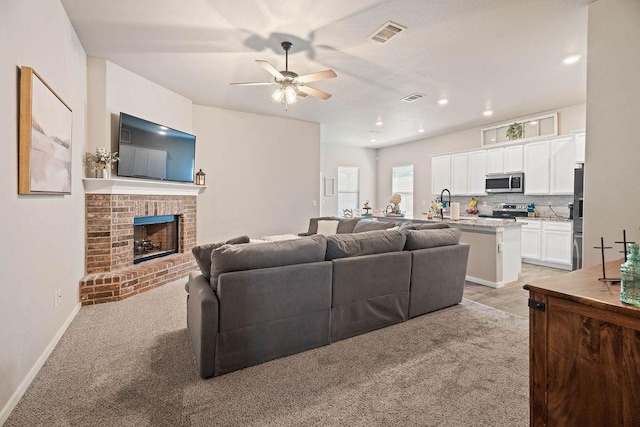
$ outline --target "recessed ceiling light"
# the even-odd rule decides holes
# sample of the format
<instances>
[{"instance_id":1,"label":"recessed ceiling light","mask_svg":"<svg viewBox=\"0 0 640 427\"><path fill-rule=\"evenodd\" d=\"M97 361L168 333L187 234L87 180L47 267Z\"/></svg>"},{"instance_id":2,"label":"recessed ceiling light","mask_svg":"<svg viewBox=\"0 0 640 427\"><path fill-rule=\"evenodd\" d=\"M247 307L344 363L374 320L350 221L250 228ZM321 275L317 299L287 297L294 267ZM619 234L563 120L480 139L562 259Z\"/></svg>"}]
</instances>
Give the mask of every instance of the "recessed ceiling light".
<instances>
[{"instance_id":1,"label":"recessed ceiling light","mask_svg":"<svg viewBox=\"0 0 640 427\"><path fill-rule=\"evenodd\" d=\"M375 122L376 126L382 126L383 124L382 120L378 120Z\"/></svg>"},{"instance_id":2,"label":"recessed ceiling light","mask_svg":"<svg viewBox=\"0 0 640 427\"><path fill-rule=\"evenodd\" d=\"M422 127L417 131L420 133L424 133L425 131Z\"/></svg>"},{"instance_id":3,"label":"recessed ceiling light","mask_svg":"<svg viewBox=\"0 0 640 427\"><path fill-rule=\"evenodd\" d=\"M581 59L582 56L580 55L570 55L572 56L565 57L562 61L563 63L567 65L576 63L577 62Z\"/></svg>"},{"instance_id":4,"label":"recessed ceiling light","mask_svg":"<svg viewBox=\"0 0 640 427\"><path fill-rule=\"evenodd\" d=\"M448 99L444 98L443 98L438 101L438 103L441 105L446 105L448 103Z\"/></svg>"},{"instance_id":5,"label":"recessed ceiling light","mask_svg":"<svg viewBox=\"0 0 640 427\"><path fill-rule=\"evenodd\" d=\"M485 110L483 113L483 115L488 117L489 116L493 115L493 111L491 110Z\"/></svg>"}]
</instances>

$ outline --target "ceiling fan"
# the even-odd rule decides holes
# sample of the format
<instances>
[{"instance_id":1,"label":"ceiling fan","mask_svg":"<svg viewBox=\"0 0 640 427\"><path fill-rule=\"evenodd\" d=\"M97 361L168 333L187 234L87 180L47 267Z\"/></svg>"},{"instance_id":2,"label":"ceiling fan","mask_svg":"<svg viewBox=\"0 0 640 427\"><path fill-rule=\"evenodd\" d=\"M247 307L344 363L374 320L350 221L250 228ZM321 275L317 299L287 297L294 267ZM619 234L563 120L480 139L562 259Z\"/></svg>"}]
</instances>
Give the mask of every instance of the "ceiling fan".
<instances>
[{"instance_id":1,"label":"ceiling fan","mask_svg":"<svg viewBox=\"0 0 640 427\"><path fill-rule=\"evenodd\" d=\"M230 85L241 86L278 85L278 87L272 95L273 101L284 104L286 110L288 105L297 102L297 97L302 96L311 95L325 100L330 98L331 94L305 85L310 82L333 78L338 76L333 70L327 70L300 76L294 72L288 70L288 53L292 46L291 42L286 41L281 43L286 55L285 70L280 72L268 62L263 60L257 60L255 61L274 77L273 81L267 82L258 82L230 83Z\"/></svg>"}]
</instances>

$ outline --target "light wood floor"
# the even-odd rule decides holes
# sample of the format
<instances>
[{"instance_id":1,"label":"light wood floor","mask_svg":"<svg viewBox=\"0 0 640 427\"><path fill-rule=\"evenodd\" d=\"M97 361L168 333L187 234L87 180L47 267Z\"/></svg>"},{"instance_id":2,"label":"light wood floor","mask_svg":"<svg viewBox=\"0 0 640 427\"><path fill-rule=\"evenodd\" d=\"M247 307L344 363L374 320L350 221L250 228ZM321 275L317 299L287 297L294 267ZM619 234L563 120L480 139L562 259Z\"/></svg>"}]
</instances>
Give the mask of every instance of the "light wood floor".
<instances>
[{"instance_id":1,"label":"light wood floor","mask_svg":"<svg viewBox=\"0 0 640 427\"><path fill-rule=\"evenodd\" d=\"M523 289L523 285L541 278L565 274L569 271L545 267L523 263L521 272L518 281L507 284L505 287L496 289L490 287L469 282L466 282L463 296L470 300L524 317L528 317L528 291Z\"/></svg>"}]
</instances>

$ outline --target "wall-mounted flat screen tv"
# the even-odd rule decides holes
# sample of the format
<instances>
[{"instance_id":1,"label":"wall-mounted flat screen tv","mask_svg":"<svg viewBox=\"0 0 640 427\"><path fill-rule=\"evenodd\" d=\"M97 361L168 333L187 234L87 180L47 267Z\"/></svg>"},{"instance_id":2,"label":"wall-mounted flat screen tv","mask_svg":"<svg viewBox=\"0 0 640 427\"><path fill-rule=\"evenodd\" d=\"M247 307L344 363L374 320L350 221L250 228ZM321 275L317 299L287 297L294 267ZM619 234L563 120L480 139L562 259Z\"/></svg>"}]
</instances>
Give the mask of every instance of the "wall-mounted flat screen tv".
<instances>
[{"instance_id":1,"label":"wall-mounted flat screen tv","mask_svg":"<svg viewBox=\"0 0 640 427\"><path fill-rule=\"evenodd\" d=\"M117 176L124 177L183 182L193 183L194 179L195 159L195 148L196 136L164 126L124 113L120 113L118 155L120 159L117 163Z\"/></svg>"}]
</instances>

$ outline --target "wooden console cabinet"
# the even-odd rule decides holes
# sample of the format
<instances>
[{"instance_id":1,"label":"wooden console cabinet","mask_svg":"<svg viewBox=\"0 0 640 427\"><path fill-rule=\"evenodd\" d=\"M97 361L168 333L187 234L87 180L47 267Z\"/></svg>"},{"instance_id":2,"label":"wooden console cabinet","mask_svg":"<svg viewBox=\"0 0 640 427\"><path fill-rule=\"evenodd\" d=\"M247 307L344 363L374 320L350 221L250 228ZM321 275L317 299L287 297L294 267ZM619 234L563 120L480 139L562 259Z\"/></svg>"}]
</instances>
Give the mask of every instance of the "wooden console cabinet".
<instances>
[{"instance_id":1,"label":"wooden console cabinet","mask_svg":"<svg viewBox=\"0 0 640 427\"><path fill-rule=\"evenodd\" d=\"M542 280L523 286L530 294L530 426L640 426L640 308L621 303L619 297L620 284L608 286L597 279L603 275L601 265ZM606 263L607 277L620 277L620 266L623 260Z\"/></svg>"}]
</instances>

